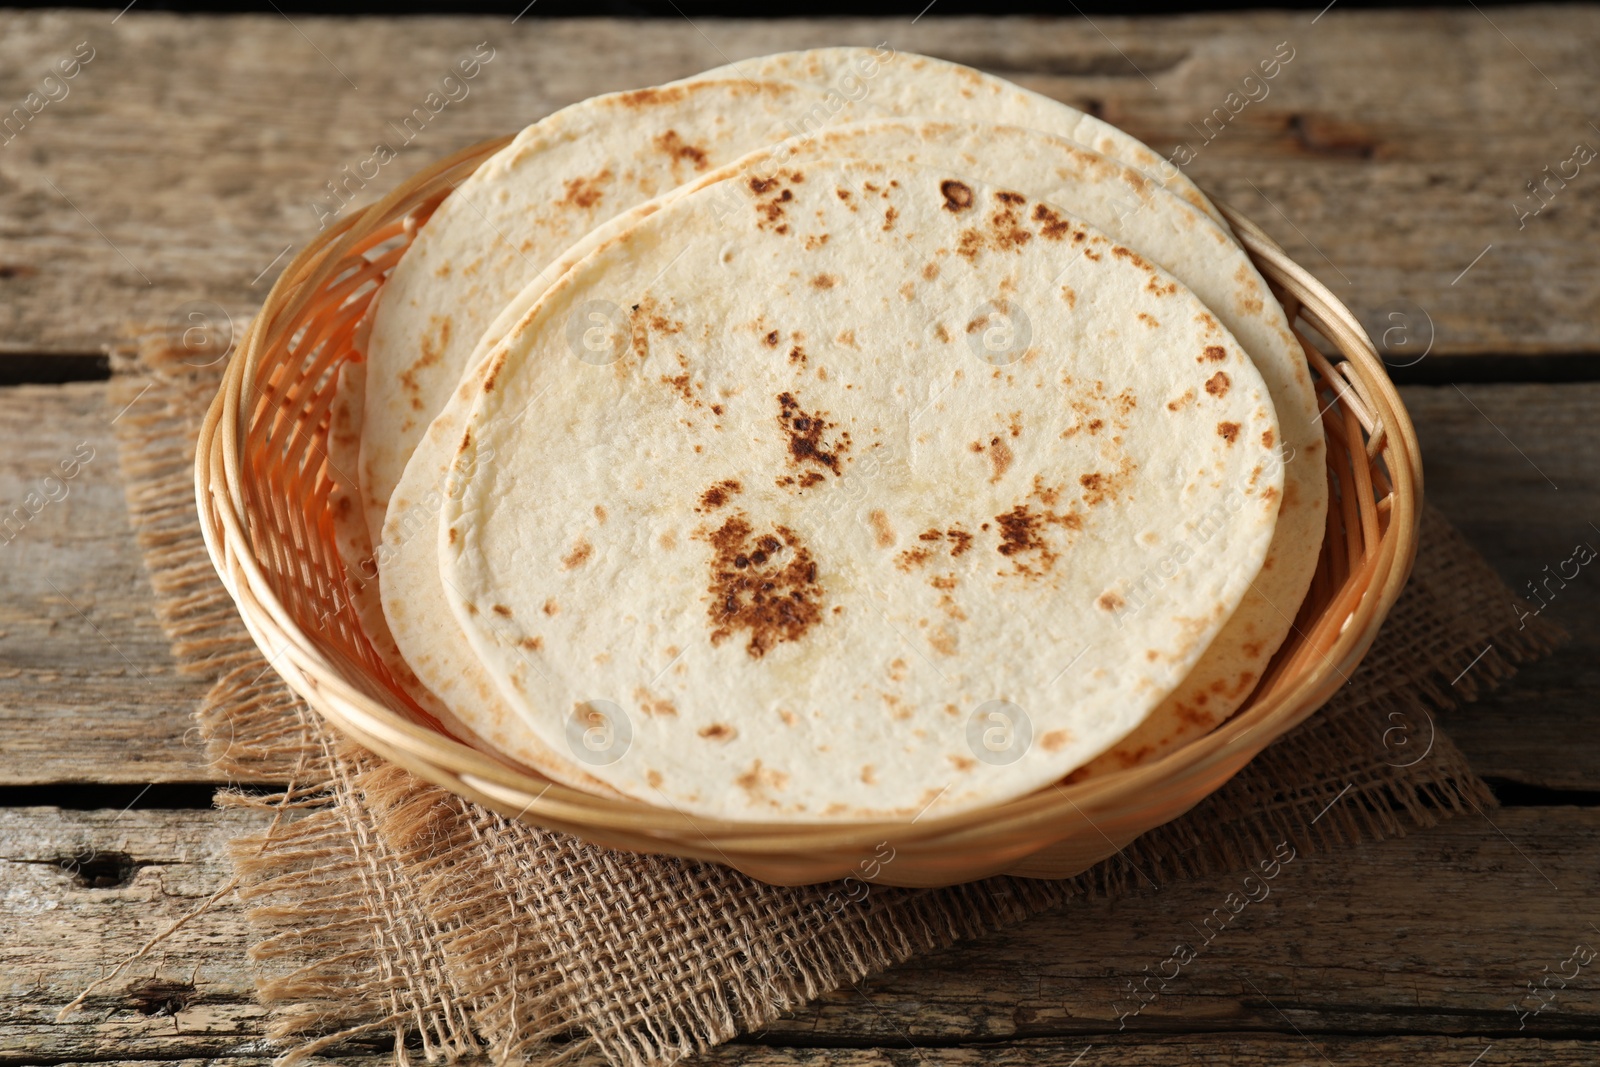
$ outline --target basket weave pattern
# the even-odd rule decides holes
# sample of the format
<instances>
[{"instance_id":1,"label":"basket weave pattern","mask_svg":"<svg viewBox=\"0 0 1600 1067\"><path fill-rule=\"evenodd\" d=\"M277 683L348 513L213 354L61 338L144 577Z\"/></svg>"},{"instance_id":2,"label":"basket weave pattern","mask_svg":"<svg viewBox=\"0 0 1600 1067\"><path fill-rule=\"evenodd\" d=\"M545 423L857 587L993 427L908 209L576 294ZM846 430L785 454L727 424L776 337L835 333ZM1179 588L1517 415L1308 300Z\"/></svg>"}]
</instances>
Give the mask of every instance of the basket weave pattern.
<instances>
[{"instance_id":1,"label":"basket weave pattern","mask_svg":"<svg viewBox=\"0 0 1600 1067\"><path fill-rule=\"evenodd\" d=\"M1314 578L1291 633L1248 702L1223 726L1156 761L1079 783L1053 785L1023 798L974 812L910 822L797 825L723 822L634 802L592 796L491 758L451 735L407 696L372 649L351 604L361 562L341 560L335 545L327 440L339 368L361 351L358 333L368 306L416 231L449 192L508 139L476 145L415 175L392 195L328 229L287 267L239 345L199 434L195 474L202 529L214 563L255 642L290 686L339 730L393 763L500 813L615 848L672 854L725 863L763 880L790 885L823 881L858 872L883 841L893 842L896 858L875 877L886 885L956 884L998 873L1043 877L1074 875L1188 810L1232 776L1265 746L1312 714L1352 674L1404 584L1416 552L1422 481L1415 433L1376 352L1354 315L1256 226L1224 206L1223 213L1296 324L1318 331L1338 353L1333 362L1301 337L1323 410L1330 493L1326 539Z\"/></svg>"}]
</instances>

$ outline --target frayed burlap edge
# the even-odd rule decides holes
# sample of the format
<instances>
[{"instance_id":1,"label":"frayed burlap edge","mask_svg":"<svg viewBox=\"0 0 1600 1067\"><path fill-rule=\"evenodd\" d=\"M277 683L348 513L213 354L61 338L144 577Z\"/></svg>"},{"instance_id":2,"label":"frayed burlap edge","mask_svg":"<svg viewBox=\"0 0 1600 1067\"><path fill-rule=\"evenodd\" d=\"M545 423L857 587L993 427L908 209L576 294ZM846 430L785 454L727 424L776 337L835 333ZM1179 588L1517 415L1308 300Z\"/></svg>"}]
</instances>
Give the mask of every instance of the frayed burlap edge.
<instances>
[{"instance_id":1,"label":"frayed burlap edge","mask_svg":"<svg viewBox=\"0 0 1600 1067\"><path fill-rule=\"evenodd\" d=\"M231 780L288 782L269 797L224 790L219 801L271 812L267 830L233 842L232 857L260 939L250 951L288 1063L363 1035L391 1036L400 1063L416 1048L428 1061L485 1055L497 1062L563 1062L596 1056L631 1067L668 1063L755 1028L823 993L932 949L1003 927L1077 897L1117 895L1253 864L1284 839L1307 853L1391 837L1494 801L1437 724L1439 714L1492 688L1556 645L1562 633L1537 617L1515 626L1521 604L1447 522L1429 512L1416 577L1365 667L1313 720L1284 738L1189 815L1140 839L1112 860L1075 879L1055 883L1002 878L931 892L868 886L863 899L841 898L838 887L774 888L716 866L605 851L504 819L381 762L338 738L276 678L245 632L206 555L194 512L192 466L195 434L222 368L193 366L150 335L117 358L110 403L127 409L118 424L128 505L165 626L182 669L217 678L197 714L216 768Z\"/></svg>"}]
</instances>

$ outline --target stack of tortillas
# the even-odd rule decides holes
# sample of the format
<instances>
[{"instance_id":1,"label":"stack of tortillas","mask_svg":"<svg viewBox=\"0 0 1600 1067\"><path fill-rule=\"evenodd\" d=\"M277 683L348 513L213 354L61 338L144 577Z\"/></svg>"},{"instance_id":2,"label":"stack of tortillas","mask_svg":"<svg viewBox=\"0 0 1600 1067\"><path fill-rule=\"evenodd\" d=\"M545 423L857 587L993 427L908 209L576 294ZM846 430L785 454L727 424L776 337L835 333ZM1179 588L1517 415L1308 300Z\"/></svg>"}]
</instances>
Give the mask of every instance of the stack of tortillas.
<instances>
[{"instance_id":1,"label":"stack of tortillas","mask_svg":"<svg viewBox=\"0 0 1600 1067\"><path fill-rule=\"evenodd\" d=\"M964 811L1151 760L1213 729L1243 704L1291 627L1319 557L1327 500L1321 427L1302 348L1280 306L1214 207L1182 173L1124 132L1074 109L965 67L882 49L841 48L752 59L666 86L587 99L530 126L441 202L386 281L367 325L364 360L344 368L329 453L347 498L340 551L377 575L358 607L374 647L421 707L477 747L575 788L711 818L796 822L916 818Z\"/></svg>"}]
</instances>

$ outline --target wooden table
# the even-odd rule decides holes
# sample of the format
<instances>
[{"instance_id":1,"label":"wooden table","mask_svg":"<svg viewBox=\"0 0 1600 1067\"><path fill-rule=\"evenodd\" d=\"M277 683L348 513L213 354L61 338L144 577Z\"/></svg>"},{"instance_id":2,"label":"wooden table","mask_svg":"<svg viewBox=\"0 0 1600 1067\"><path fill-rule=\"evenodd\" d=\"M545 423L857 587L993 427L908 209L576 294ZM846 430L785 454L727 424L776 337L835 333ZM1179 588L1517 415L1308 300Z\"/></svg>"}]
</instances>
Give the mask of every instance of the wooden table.
<instances>
[{"instance_id":1,"label":"wooden table","mask_svg":"<svg viewBox=\"0 0 1600 1067\"><path fill-rule=\"evenodd\" d=\"M665 80L745 55L830 43L889 43L982 66L1107 117L1164 151L1196 145L1191 174L1259 221L1339 292L1396 353L1397 375L1424 442L1430 499L1460 525L1515 588L1546 580L1582 541L1600 547L1600 165L1585 166L1535 199L1528 183L1573 170L1575 145L1600 146L1600 8L1566 7L1375 13L1332 7L1329 11L1135 20L913 20L655 23L179 17L112 12L0 14L0 112L21 104L59 61L80 58L75 77L0 147L0 503L8 513L65 460L91 455L66 488L0 548L0 1063L266 1062L265 1012L252 1001L241 909L226 896L61 1025L54 1014L91 980L211 895L228 877L223 844L253 816L211 809L214 785L189 717L201 683L176 675L125 516L103 354L129 322L167 322L191 301L214 300L238 320L255 306L288 254L317 232L317 202L480 41L495 50L465 99L448 105L362 195L379 194L410 169L595 92ZM1600 598L1600 569L1583 568L1544 609L1574 634L1571 646L1444 724L1498 791L1505 807L1402 839L1299 861L1155 1003L1119 1031L1111 1003L1227 892L1227 878L1055 914L843 990L709 1057L722 1063L1242 1063L1589 1064L1600 1062L1600 963L1590 964L1535 1015L1529 991L1584 945L1600 949ZM1196 129L1282 41L1294 56L1209 142ZM100 858L74 876L65 867L89 849Z\"/></svg>"}]
</instances>

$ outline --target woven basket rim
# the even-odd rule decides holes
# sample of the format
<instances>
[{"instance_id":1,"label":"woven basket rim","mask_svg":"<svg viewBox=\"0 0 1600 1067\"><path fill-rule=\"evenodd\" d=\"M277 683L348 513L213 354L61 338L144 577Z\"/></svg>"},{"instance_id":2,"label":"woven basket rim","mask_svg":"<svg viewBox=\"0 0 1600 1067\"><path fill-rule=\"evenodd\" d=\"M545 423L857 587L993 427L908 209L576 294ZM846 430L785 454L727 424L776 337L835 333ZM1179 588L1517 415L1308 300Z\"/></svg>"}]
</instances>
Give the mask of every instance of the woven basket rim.
<instances>
[{"instance_id":1,"label":"woven basket rim","mask_svg":"<svg viewBox=\"0 0 1600 1067\"><path fill-rule=\"evenodd\" d=\"M202 425L195 460L196 497L208 550L253 639L290 687L353 740L430 781L511 816L620 847L669 852L743 867L733 856L806 866L809 856L848 856L890 835L958 853L963 849L1001 849L1014 840L1019 853L1078 819L1133 817L1152 789L1171 795L1203 780L1213 789L1244 766L1264 745L1310 716L1338 688L1365 654L1408 577L1417 549L1423 478L1415 433L1397 391L1359 321L1331 291L1237 210L1214 201L1262 273L1287 294L1286 311L1310 324L1345 357L1333 371L1341 393L1335 403L1366 430L1367 459L1382 457L1390 486L1386 526L1348 577L1338 625L1313 665L1261 685L1274 685L1213 730L1152 761L1069 785L1056 783L1020 798L962 813L927 818L841 822L738 821L706 818L641 802L596 797L556 783L539 784L529 774L415 721L350 681L277 596L248 529L241 452L262 361L279 352L336 268L410 225L511 137L476 144L418 172L381 201L349 213L321 234L285 268L247 329ZM1362 500L1361 520L1372 531L1381 504ZM1325 611L1316 627L1331 626Z\"/></svg>"}]
</instances>

